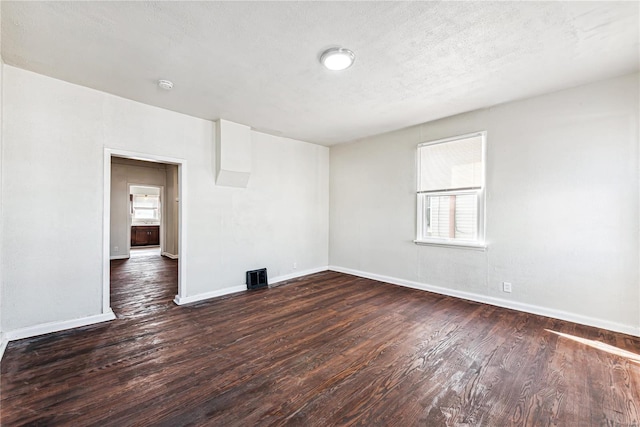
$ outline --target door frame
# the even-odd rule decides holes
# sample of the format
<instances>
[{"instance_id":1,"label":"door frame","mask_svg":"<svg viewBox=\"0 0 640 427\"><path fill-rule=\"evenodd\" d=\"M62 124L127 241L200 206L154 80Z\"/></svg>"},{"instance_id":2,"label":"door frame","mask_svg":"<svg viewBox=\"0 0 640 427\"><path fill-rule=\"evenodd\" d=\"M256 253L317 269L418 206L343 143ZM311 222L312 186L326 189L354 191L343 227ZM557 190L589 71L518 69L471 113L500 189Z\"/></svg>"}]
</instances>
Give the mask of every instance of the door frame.
<instances>
[{"instance_id":1,"label":"door frame","mask_svg":"<svg viewBox=\"0 0 640 427\"><path fill-rule=\"evenodd\" d=\"M111 171L112 157L116 157L157 163L172 164L178 166L178 246L179 250L178 269L178 292L173 303L187 297L187 237L185 220L187 212L187 161L183 159L164 156L147 153L142 153L108 148L104 148L103 195L103 280L102 313L111 313L110 300L110 233L111 225L110 221L111 197Z\"/></svg>"}]
</instances>

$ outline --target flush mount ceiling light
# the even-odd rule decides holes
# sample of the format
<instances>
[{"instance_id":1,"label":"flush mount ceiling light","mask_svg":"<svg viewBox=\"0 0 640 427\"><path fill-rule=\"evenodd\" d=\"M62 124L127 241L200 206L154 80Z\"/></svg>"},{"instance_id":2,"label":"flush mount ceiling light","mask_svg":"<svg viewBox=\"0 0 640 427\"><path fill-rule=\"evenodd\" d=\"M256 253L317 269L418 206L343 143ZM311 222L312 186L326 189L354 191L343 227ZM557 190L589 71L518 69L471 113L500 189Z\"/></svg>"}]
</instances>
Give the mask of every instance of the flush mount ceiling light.
<instances>
[{"instance_id":1,"label":"flush mount ceiling light","mask_svg":"<svg viewBox=\"0 0 640 427\"><path fill-rule=\"evenodd\" d=\"M173 88L173 84L171 81L167 80L158 80L158 86L163 89L166 90L170 90Z\"/></svg>"},{"instance_id":2,"label":"flush mount ceiling light","mask_svg":"<svg viewBox=\"0 0 640 427\"><path fill-rule=\"evenodd\" d=\"M334 71L339 71L344 70L350 67L353 63L355 59L355 54L351 50L344 48L339 48L331 48L323 52L320 58L320 62L328 69Z\"/></svg>"}]
</instances>

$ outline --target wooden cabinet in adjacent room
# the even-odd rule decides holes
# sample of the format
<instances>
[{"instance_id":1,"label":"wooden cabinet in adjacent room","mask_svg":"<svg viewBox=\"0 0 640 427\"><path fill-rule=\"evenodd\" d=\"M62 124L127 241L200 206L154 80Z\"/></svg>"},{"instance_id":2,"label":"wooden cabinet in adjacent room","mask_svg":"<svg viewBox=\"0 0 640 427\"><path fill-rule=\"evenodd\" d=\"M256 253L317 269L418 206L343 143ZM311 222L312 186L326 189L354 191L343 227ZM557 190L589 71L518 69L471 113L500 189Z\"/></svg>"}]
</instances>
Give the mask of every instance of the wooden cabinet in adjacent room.
<instances>
[{"instance_id":1,"label":"wooden cabinet in adjacent room","mask_svg":"<svg viewBox=\"0 0 640 427\"><path fill-rule=\"evenodd\" d=\"M156 246L160 244L159 226L131 226L131 246Z\"/></svg>"}]
</instances>

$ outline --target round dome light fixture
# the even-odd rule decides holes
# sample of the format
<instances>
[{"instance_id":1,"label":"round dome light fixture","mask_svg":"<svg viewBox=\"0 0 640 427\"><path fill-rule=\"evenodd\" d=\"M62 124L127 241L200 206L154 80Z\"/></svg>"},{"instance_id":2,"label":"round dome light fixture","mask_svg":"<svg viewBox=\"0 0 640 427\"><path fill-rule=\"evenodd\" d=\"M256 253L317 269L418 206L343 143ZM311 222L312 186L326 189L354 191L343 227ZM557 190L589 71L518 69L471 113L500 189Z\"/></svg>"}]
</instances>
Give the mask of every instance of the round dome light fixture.
<instances>
[{"instance_id":1,"label":"round dome light fixture","mask_svg":"<svg viewBox=\"0 0 640 427\"><path fill-rule=\"evenodd\" d=\"M320 58L320 62L328 69L332 71L340 71L344 70L348 68L352 65L355 60L355 54L351 50L344 48L335 47L326 50L322 54Z\"/></svg>"},{"instance_id":2,"label":"round dome light fixture","mask_svg":"<svg viewBox=\"0 0 640 427\"><path fill-rule=\"evenodd\" d=\"M166 90L170 90L173 88L173 84L171 81L167 80L161 80L163 79L159 80L158 81L158 86L163 89Z\"/></svg>"}]
</instances>

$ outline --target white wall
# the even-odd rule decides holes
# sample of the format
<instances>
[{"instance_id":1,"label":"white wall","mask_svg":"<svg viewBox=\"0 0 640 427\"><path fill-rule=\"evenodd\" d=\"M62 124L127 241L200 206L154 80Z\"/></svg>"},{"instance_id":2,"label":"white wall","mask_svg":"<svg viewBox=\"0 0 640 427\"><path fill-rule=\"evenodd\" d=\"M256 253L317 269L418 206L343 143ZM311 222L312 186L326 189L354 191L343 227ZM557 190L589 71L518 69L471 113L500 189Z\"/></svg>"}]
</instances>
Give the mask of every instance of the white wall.
<instances>
[{"instance_id":1,"label":"white wall","mask_svg":"<svg viewBox=\"0 0 640 427\"><path fill-rule=\"evenodd\" d=\"M329 148L254 132L251 139L252 165L251 175L246 189L210 185L213 175L211 145L202 148L208 152L197 160L203 166L195 165L202 173L189 173L189 201L200 200L204 215L189 207L188 220L188 254L191 271L198 277L214 277L221 283L240 285L244 283L244 277L237 274L267 266L269 278L327 266L328 260ZM203 293L209 290L205 281L193 282L189 283L189 293ZM195 164L190 161L188 168L193 168Z\"/></svg>"},{"instance_id":2,"label":"white wall","mask_svg":"<svg viewBox=\"0 0 640 427\"><path fill-rule=\"evenodd\" d=\"M2 266L5 284L3 300L2 324L6 331L101 313L102 284L103 151L105 147L187 160L188 212L186 217L188 262L186 269L189 296L244 284L245 270L267 266L270 277L292 273L294 261L299 271L326 266L328 262L328 148L298 141L254 133L252 137L253 171L247 189L216 187L214 183L214 123L138 103L5 65L3 87L5 91L3 181L4 230Z\"/></svg>"},{"instance_id":3,"label":"white wall","mask_svg":"<svg viewBox=\"0 0 640 427\"><path fill-rule=\"evenodd\" d=\"M137 161L126 159L112 158L111 173L111 203L110 210L111 214L110 243L110 257L122 257L128 255L128 241L130 237L128 229L130 225L129 184L143 184L164 187L166 183L166 168L164 164Z\"/></svg>"},{"instance_id":4,"label":"white wall","mask_svg":"<svg viewBox=\"0 0 640 427\"><path fill-rule=\"evenodd\" d=\"M639 94L639 75L635 74L456 116L331 148L330 264L351 271L382 276L417 287L441 287L441 291L629 332L640 335L639 248L639 145L638 140ZM487 252L415 245L416 191L415 159L417 143L482 130L487 130ZM503 281L513 282L513 293L507 294L500 289Z\"/></svg>"}]
</instances>

